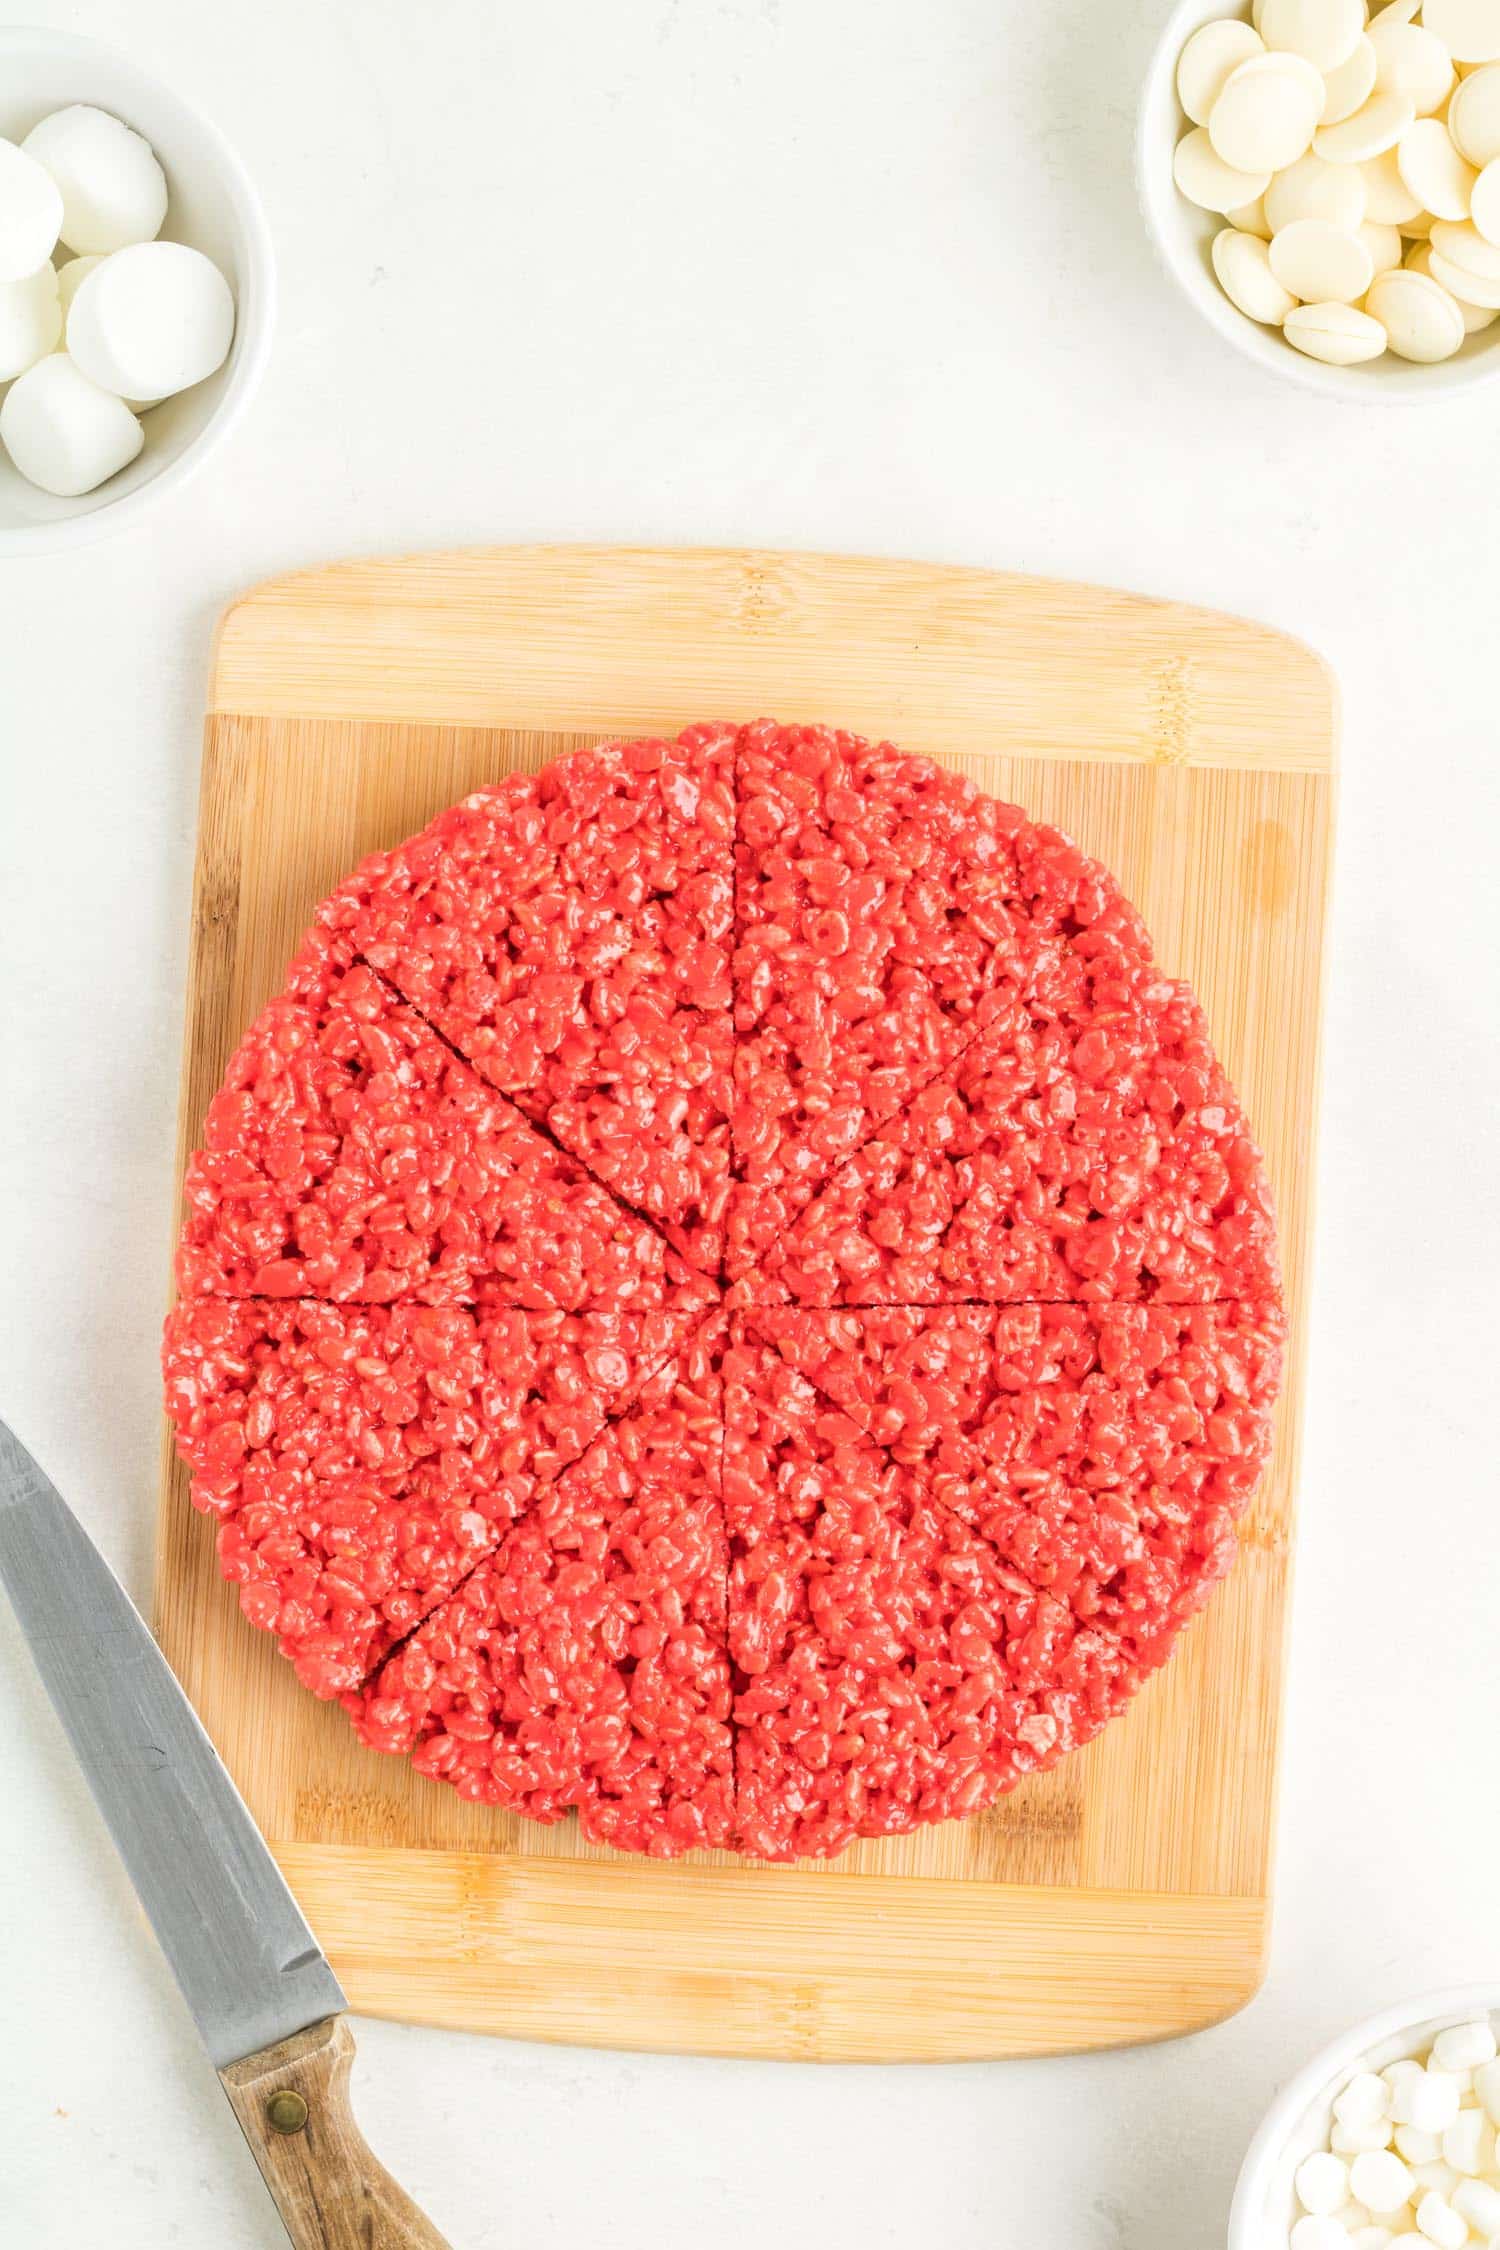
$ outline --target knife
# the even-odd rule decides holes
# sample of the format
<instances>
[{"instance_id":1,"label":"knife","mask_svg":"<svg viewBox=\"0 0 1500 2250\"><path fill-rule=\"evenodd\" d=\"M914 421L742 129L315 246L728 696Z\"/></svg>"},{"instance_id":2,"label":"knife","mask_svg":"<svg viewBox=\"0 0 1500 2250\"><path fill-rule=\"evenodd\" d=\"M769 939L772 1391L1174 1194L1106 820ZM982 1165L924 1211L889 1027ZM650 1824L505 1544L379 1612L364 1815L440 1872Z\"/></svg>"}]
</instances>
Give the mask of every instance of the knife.
<instances>
[{"instance_id":1,"label":"knife","mask_svg":"<svg viewBox=\"0 0 1500 2250\"><path fill-rule=\"evenodd\" d=\"M342 1990L217 1753L143 1620L49 1479L7 1427L0 1422L0 1575L47 1690L296 2250L448 2250L448 2245L370 2152L353 2119L347 2088L354 2051Z\"/></svg>"}]
</instances>

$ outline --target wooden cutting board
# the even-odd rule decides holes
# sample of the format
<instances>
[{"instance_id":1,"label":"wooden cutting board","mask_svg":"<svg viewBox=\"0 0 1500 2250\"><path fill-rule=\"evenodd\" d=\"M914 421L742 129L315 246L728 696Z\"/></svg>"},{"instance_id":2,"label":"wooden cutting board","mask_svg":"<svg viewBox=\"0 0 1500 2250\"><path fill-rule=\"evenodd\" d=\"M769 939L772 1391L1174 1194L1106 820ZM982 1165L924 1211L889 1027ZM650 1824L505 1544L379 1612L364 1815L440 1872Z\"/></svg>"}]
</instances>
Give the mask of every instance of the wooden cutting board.
<instances>
[{"instance_id":1,"label":"wooden cutting board","mask_svg":"<svg viewBox=\"0 0 1500 2250\"><path fill-rule=\"evenodd\" d=\"M341 1713L307 1696L216 1574L210 1526L189 1510L184 1472L167 1469L156 1618L162 1640L360 2011L529 2037L803 2059L976 2058L1133 2042L1191 2030L1227 2015L1255 1990L1264 1963L1300 1396L1335 732L1335 693L1319 660L1290 639L1227 617L1083 586L924 565L764 553L536 548L359 562L270 582L231 607L219 628L206 736L182 1105L185 1154L240 1031L275 989L315 902L368 850L393 844L476 785L607 733L662 732L703 717L827 719L937 757L1071 832L1115 870L1151 925L1164 964L1194 981L1266 1151L1280 1206L1295 1339L1274 1467L1248 1518L1237 1572L1130 1714L1090 1747L975 1820L853 1850L836 1863L774 1868L721 1854L673 1865L631 1859L460 1800L357 1744Z\"/></svg>"}]
</instances>

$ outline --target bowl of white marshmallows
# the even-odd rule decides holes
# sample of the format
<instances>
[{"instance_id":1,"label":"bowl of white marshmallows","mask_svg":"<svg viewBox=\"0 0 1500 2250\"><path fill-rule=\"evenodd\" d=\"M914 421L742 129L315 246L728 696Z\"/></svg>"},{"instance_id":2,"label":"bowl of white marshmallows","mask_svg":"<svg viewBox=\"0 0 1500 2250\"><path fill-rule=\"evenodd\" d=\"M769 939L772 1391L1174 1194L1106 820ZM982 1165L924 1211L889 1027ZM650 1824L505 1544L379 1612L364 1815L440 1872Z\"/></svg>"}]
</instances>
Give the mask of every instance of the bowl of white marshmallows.
<instances>
[{"instance_id":1,"label":"bowl of white marshmallows","mask_svg":"<svg viewBox=\"0 0 1500 2250\"><path fill-rule=\"evenodd\" d=\"M1368 2019L1318 2055L1282 2088L1248 2152L1235 2195L1228 2232L1229 2250L1424 2250L1492 2250L1500 2240L1500 2041L1500 1985L1479 1985L1413 2000Z\"/></svg>"},{"instance_id":2,"label":"bowl of white marshmallows","mask_svg":"<svg viewBox=\"0 0 1500 2250\"><path fill-rule=\"evenodd\" d=\"M1183 0L1168 23L1147 78L1136 155L1143 212L1168 271L1207 320L1240 351L1271 371L1332 395L1390 402L1421 399L1500 376L1500 0L1388 0L1371 15L1364 0Z\"/></svg>"},{"instance_id":3,"label":"bowl of white marshmallows","mask_svg":"<svg viewBox=\"0 0 1500 2250\"><path fill-rule=\"evenodd\" d=\"M123 525L202 464L246 406L265 364L273 320L273 263L259 199L234 154L204 118L128 60L92 42L51 30L0 27L0 555L69 545Z\"/></svg>"}]
</instances>

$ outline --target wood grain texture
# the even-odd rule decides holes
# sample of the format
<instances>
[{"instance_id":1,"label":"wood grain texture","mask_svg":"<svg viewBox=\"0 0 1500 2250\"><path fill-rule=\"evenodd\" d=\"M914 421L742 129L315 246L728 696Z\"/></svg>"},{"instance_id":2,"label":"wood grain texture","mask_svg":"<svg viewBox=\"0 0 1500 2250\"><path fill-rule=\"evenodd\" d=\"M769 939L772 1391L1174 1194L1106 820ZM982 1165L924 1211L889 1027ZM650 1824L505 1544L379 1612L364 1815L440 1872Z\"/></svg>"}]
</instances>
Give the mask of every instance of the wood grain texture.
<instances>
[{"instance_id":1,"label":"wood grain texture","mask_svg":"<svg viewBox=\"0 0 1500 2250\"><path fill-rule=\"evenodd\" d=\"M348 2092L355 2047L351 2030L342 2016L328 2019L220 2072L220 2080L295 2250L450 2250L445 2239L374 2157L355 2123Z\"/></svg>"},{"instance_id":2,"label":"wood grain texture","mask_svg":"<svg viewBox=\"0 0 1500 2250\"><path fill-rule=\"evenodd\" d=\"M185 1155L242 1027L277 988L314 904L365 851L393 844L474 786L613 731L668 728L707 715L827 719L893 735L1067 829L1111 866L1145 915L1167 969L1192 978L1262 1142L1280 1207L1294 1340L1273 1468L1248 1514L1236 1573L1129 1714L1086 1749L975 1820L855 1848L835 1864L773 1869L717 1853L662 1868L472 1804L357 1745L342 1714L307 1697L268 1640L244 1624L168 1449L157 1610L162 1641L298 1891L357 2009L533 2036L721 2052L860 2058L1037 2052L1163 2036L1228 2014L1258 1983L1266 1931L1302 1363L1335 716L1328 676L1299 645L1235 620L1084 587L912 565L794 556L523 549L357 564L277 582L237 603L223 622L206 739L182 1115Z\"/></svg>"},{"instance_id":3,"label":"wood grain texture","mask_svg":"<svg viewBox=\"0 0 1500 2250\"><path fill-rule=\"evenodd\" d=\"M229 609L220 625L211 708L231 713L494 727L573 730L583 735L670 729L710 716L836 715L839 723L922 751L963 753L988 740L1043 757L1258 768L1266 759L1265 675L1278 675L1279 737L1272 754L1283 770L1326 771L1332 757L1328 674L1311 652L1258 625L1112 590L919 563L767 552L535 547L361 561L269 582Z\"/></svg>"}]
</instances>

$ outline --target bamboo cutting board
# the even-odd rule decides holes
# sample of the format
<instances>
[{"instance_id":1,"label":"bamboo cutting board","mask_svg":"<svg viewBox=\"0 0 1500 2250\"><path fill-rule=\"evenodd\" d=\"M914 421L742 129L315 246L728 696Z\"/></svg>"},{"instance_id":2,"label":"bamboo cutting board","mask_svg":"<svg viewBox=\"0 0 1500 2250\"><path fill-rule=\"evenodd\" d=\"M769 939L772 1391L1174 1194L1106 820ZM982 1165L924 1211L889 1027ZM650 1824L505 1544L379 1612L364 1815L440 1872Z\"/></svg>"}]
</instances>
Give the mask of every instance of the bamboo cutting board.
<instances>
[{"instance_id":1,"label":"bamboo cutting board","mask_svg":"<svg viewBox=\"0 0 1500 2250\"><path fill-rule=\"evenodd\" d=\"M1265 1948L1300 1391L1335 722L1330 678L1301 645L1238 620L1089 587L911 564L758 553L540 548L354 563L269 583L230 608L219 630L206 735L182 1110L185 1154L240 1031L275 989L314 904L366 851L395 843L476 785L604 734L667 731L702 717L826 719L940 758L1069 831L1113 868L1148 919L1166 967L1193 979L1266 1151L1280 1206L1295 1339L1274 1467L1248 1518L1238 1570L1128 1716L1087 1749L972 1821L855 1849L835 1864L776 1868L711 1853L674 1866L630 1858L477 1806L358 1746L340 1712L308 1697L217 1576L210 1527L189 1509L184 1472L166 1472L157 1611L160 1636L360 2011L529 2037L806 2059L979 2058L1132 2042L1206 2026L1244 2002L1259 1983Z\"/></svg>"}]
</instances>

